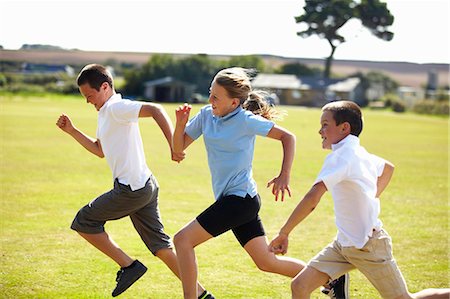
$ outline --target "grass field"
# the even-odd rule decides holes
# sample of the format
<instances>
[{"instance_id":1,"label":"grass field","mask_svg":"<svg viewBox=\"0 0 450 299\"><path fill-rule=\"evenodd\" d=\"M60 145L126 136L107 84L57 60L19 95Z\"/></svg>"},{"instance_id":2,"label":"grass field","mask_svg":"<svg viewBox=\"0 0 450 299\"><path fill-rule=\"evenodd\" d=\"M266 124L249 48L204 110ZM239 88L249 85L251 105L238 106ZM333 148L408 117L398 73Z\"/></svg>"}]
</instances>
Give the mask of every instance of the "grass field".
<instances>
[{"instance_id":1,"label":"grass field","mask_svg":"<svg viewBox=\"0 0 450 299\"><path fill-rule=\"evenodd\" d=\"M60 113L67 112L78 128L95 137L97 112L80 97L41 96L0 96L0 190L1 194L0 235L0 298L108 298L115 284L116 265L68 228L78 209L101 193L111 188L112 180L106 161L92 155L56 127L55 122ZM382 197L381 219L393 238L394 254L412 292L428 287L449 287L448 190L448 118L441 118L365 110L365 129L361 136L361 142L369 150L393 162L396 166L394 178ZM262 138L257 139L254 163L254 176L263 200L261 215L269 238L272 238L313 181L327 152L321 149L318 131L320 110L294 107L283 107L289 114L281 124L297 135L297 151L291 178L293 197L284 202L276 202L265 187L267 181L278 173L281 163L281 146L278 142ZM172 235L211 203L213 200L203 141L195 142L188 150L186 160L179 164L171 162L168 147L159 129L151 119L142 119L140 123L148 164L160 182L160 208L167 232ZM219 298L290 298L289 279L259 271L230 232L199 246L197 250L201 282ZM181 298L181 284L162 263L149 253L133 228L129 218L107 223L107 230L126 252L144 262L150 268L146 275L121 296L121 298ZM327 194L314 212L291 234L289 255L307 261L333 238L336 232L331 197ZM352 271L350 287L352 298L380 298L375 290L359 272ZM164 105L173 118L175 105ZM316 291L313 298L326 298ZM194 106L195 113L201 106Z\"/></svg>"}]
</instances>

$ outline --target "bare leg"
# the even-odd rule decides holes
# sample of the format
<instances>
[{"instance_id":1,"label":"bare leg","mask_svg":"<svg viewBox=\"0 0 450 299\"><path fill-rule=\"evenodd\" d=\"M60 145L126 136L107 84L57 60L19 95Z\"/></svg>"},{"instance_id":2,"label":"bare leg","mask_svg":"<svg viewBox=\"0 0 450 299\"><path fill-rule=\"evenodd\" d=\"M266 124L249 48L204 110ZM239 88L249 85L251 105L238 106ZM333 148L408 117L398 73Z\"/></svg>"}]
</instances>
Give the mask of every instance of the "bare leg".
<instances>
[{"instance_id":1,"label":"bare leg","mask_svg":"<svg viewBox=\"0 0 450 299\"><path fill-rule=\"evenodd\" d=\"M181 280L180 274L178 266L177 256L172 248L166 248L160 250L156 252L156 256L163 261L174 274ZM197 297L201 295L205 290L201 284L197 282Z\"/></svg>"},{"instance_id":2,"label":"bare leg","mask_svg":"<svg viewBox=\"0 0 450 299\"><path fill-rule=\"evenodd\" d=\"M429 289L423 290L417 293L412 294L412 297L415 298L420 299L418 298L429 299L449 299L450 297L450 289L446 288L448 289Z\"/></svg>"},{"instance_id":3,"label":"bare leg","mask_svg":"<svg viewBox=\"0 0 450 299\"><path fill-rule=\"evenodd\" d=\"M178 262L183 289L184 297L186 299L197 299L197 278L198 274L197 263L194 248L198 245L213 237L208 232L203 229L197 220L193 220L179 231L174 237L174 242L178 258Z\"/></svg>"},{"instance_id":4,"label":"bare leg","mask_svg":"<svg viewBox=\"0 0 450 299\"><path fill-rule=\"evenodd\" d=\"M82 237L99 250L112 259L118 264L122 267L126 267L132 264L134 260L125 253L109 236L106 232L95 234L89 234L78 232Z\"/></svg>"},{"instance_id":5,"label":"bare leg","mask_svg":"<svg viewBox=\"0 0 450 299\"><path fill-rule=\"evenodd\" d=\"M251 240L246 244L245 244L244 248L251 257L258 268L263 271L268 272L280 274L286 276L293 278L305 267L305 263L299 260L293 258L278 256L273 253L269 251L268 241L266 236L260 236L262 237L257 237Z\"/></svg>"},{"instance_id":6,"label":"bare leg","mask_svg":"<svg viewBox=\"0 0 450 299\"><path fill-rule=\"evenodd\" d=\"M308 299L313 291L326 283L330 278L328 275L315 269L316 268L306 266L292 281L291 285L292 297L294 299Z\"/></svg>"}]
</instances>

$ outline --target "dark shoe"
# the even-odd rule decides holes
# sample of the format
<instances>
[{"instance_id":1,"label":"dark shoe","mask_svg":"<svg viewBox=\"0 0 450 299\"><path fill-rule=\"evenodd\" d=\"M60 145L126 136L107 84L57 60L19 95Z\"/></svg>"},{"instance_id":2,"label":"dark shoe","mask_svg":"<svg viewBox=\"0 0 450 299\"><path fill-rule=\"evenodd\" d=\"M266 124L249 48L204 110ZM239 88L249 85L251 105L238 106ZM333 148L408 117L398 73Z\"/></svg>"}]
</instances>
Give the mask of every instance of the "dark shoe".
<instances>
[{"instance_id":1,"label":"dark shoe","mask_svg":"<svg viewBox=\"0 0 450 299\"><path fill-rule=\"evenodd\" d=\"M206 290L197 298L200 299L215 299L215 297L210 293Z\"/></svg>"},{"instance_id":2,"label":"dark shoe","mask_svg":"<svg viewBox=\"0 0 450 299\"><path fill-rule=\"evenodd\" d=\"M323 288L321 291L325 294L334 299L348 299L348 297L349 274L347 273L336 279L330 282L328 287Z\"/></svg>"},{"instance_id":3,"label":"dark shoe","mask_svg":"<svg viewBox=\"0 0 450 299\"><path fill-rule=\"evenodd\" d=\"M117 272L116 282L117 282L116 288L113 290L112 295L114 297L118 296L126 290L144 274L148 270L142 263L136 260L129 266L121 269Z\"/></svg>"}]
</instances>

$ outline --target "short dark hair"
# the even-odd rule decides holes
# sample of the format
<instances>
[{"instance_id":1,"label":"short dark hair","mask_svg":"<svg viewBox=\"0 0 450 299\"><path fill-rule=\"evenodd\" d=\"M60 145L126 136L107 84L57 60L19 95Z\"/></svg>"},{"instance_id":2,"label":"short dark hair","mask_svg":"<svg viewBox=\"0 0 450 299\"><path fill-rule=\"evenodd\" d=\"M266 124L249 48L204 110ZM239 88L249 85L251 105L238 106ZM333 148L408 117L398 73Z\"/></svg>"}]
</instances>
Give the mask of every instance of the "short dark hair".
<instances>
[{"instance_id":1,"label":"short dark hair","mask_svg":"<svg viewBox=\"0 0 450 299\"><path fill-rule=\"evenodd\" d=\"M80 86L87 83L93 88L99 91L102 84L106 81L113 89L113 79L111 73L107 69L107 68L101 65L97 64L89 64L84 67L80 72L77 78L77 85Z\"/></svg>"},{"instance_id":2,"label":"short dark hair","mask_svg":"<svg viewBox=\"0 0 450 299\"><path fill-rule=\"evenodd\" d=\"M347 121L350 124L351 130L350 134L357 136L359 136L362 131L363 127L362 113L360 108L355 102L349 101L337 101L326 104L324 107L323 105L322 111L328 111L332 112L332 114L337 126Z\"/></svg>"}]
</instances>

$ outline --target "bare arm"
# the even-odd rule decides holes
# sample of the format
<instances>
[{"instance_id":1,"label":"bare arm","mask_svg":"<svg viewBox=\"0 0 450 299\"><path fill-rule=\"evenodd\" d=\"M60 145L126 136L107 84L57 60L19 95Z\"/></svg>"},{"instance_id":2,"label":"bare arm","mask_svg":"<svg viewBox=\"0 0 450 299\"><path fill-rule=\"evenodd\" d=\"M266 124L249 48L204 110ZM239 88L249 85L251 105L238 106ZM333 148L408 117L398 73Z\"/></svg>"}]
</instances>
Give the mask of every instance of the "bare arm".
<instances>
[{"instance_id":1,"label":"bare arm","mask_svg":"<svg viewBox=\"0 0 450 299\"><path fill-rule=\"evenodd\" d=\"M172 140L174 129L171 121L166 111L162 105L153 103L143 103L139 113L139 117L152 117L158 125L163 133L168 143L171 153L172 160L179 162L185 158L183 153L178 154L174 153L172 144Z\"/></svg>"},{"instance_id":2,"label":"bare arm","mask_svg":"<svg viewBox=\"0 0 450 299\"><path fill-rule=\"evenodd\" d=\"M176 109L176 122L175 131L173 137L173 147L175 153L182 153L194 140L188 136L185 132L185 128L190 115L191 105L184 104Z\"/></svg>"},{"instance_id":3,"label":"bare arm","mask_svg":"<svg viewBox=\"0 0 450 299\"><path fill-rule=\"evenodd\" d=\"M383 171L380 177L378 177L377 184L377 192L376 197L378 198L385 189L389 183L392 177L394 170L395 166L391 163L387 161L386 162Z\"/></svg>"},{"instance_id":4,"label":"bare arm","mask_svg":"<svg viewBox=\"0 0 450 299\"><path fill-rule=\"evenodd\" d=\"M267 187L272 185L272 192L275 196L276 200L278 200L278 195L281 190L281 199L283 202L285 194L285 190L287 191L289 196L291 196L291 193L289 185L291 168L294 160L296 139L292 133L281 127L275 125L269 132L267 137L275 139L281 141L283 149L283 157L281 169L280 174L276 177L269 181Z\"/></svg>"},{"instance_id":5,"label":"bare arm","mask_svg":"<svg viewBox=\"0 0 450 299\"><path fill-rule=\"evenodd\" d=\"M61 130L65 132L71 136L80 144L86 149L90 152L101 158L105 157L104 156L101 146L100 141L91 137L90 137L82 132L74 126L73 126L72 122L68 116L64 114L61 114L56 124Z\"/></svg>"},{"instance_id":6,"label":"bare arm","mask_svg":"<svg viewBox=\"0 0 450 299\"><path fill-rule=\"evenodd\" d=\"M323 195L327 190L325 184L321 181L313 186L303 198L294 210L284 225L283 225L278 234L271 242L269 248L272 252L284 254L287 252L288 246L288 237L292 230L301 222L313 211L320 201L320 200Z\"/></svg>"},{"instance_id":7,"label":"bare arm","mask_svg":"<svg viewBox=\"0 0 450 299\"><path fill-rule=\"evenodd\" d=\"M152 117L158 125L163 133L167 141L170 148L171 148L171 144L173 132L174 131L172 123L167 113L162 105L153 103L143 103L139 113L139 117Z\"/></svg>"}]
</instances>

